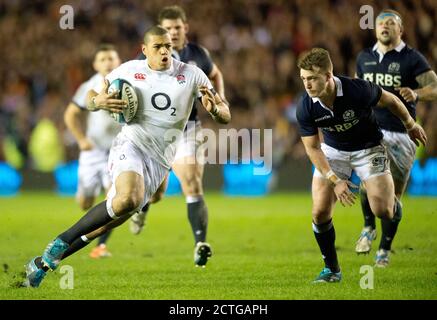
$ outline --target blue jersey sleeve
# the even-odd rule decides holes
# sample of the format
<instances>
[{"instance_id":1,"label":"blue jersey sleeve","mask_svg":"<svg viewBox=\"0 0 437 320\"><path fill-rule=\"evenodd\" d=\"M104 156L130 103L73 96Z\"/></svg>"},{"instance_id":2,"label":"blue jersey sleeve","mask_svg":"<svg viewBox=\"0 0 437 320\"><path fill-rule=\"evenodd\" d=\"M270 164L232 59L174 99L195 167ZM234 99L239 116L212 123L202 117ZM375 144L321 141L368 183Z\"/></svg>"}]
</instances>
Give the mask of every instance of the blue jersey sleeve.
<instances>
[{"instance_id":1,"label":"blue jersey sleeve","mask_svg":"<svg viewBox=\"0 0 437 320\"><path fill-rule=\"evenodd\" d=\"M211 73L213 68L213 63L210 55L208 50L202 46L199 46L203 54L202 60L203 60L202 66L202 70L208 77Z\"/></svg>"},{"instance_id":2,"label":"blue jersey sleeve","mask_svg":"<svg viewBox=\"0 0 437 320\"><path fill-rule=\"evenodd\" d=\"M299 132L302 137L306 136L310 136L317 135L318 133L318 129L309 111L309 107L307 99L301 98L301 99L298 104L296 114L299 126Z\"/></svg>"},{"instance_id":3,"label":"blue jersey sleeve","mask_svg":"<svg viewBox=\"0 0 437 320\"><path fill-rule=\"evenodd\" d=\"M414 49L412 52L410 60L412 63L413 76L416 77L427 71L431 70L431 68L428 62L424 56L421 53Z\"/></svg>"},{"instance_id":4,"label":"blue jersey sleeve","mask_svg":"<svg viewBox=\"0 0 437 320\"><path fill-rule=\"evenodd\" d=\"M357 77L362 79L363 77L363 72L361 67L363 62L363 57L362 53L360 53L357 58L356 63L356 75Z\"/></svg>"},{"instance_id":5,"label":"blue jersey sleeve","mask_svg":"<svg viewBox=\"0 0 437 320\"><path fill-rule=\"evenodd\" d=\"M377 85L371 82L359 79L355 79L352 81L354 81L357 87L356 86L356 90L358 101L359 101L366 107L372 107L376 106L380 99L382 92L382 88Z\"/></svg>"}]
</instances>

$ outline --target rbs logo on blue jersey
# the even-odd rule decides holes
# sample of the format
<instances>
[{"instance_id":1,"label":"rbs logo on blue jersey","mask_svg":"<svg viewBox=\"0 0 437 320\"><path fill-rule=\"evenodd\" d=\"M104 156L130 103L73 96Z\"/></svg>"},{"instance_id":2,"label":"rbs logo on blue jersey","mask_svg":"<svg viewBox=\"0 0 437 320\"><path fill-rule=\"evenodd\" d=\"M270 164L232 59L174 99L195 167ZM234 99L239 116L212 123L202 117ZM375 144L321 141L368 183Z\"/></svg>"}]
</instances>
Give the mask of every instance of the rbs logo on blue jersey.
<instances>
[{"instance_id":1,"label":"rbs logo on blue jersey","mask_svg":"<svg viewBox=\"0 0 437 320\"><path fill-rule=\"evenodd\" d=\"M400 87L401 85L401 75L397 75L378 73L364 73L363 75L363 79L371 82L376 84L376 85L388 87Z\"/></svg>"},{"instance_id":2,"label":"rbs logo on blue jersey","mask_svg":"<svg viewBox=\"0 0 437 320\"><path fill-rule=\"evenodd\" d=\"M343 132L348 130L354 126L359 123L359 119L356 119L351 122L346 122L348 123L334 125L333 127L325 127L321 129L333 132Z\"/></svg>"},{"instance_id":3,"label":"rbs logo on blue jersey","mask_svg":"<svg viewBox=\"0 0 437 320\"><path fill-rule=\"evenodd\" d=\"M354 110L350 109L346 110L343 114L343 119L348 122L346 122L342 124L337 124L333 126L327 127L322 128L322 129L333 132L343 132L348 130L354 126L359 123L359 119L356 119L356 116Z\"/></svg>"}]
</instances>

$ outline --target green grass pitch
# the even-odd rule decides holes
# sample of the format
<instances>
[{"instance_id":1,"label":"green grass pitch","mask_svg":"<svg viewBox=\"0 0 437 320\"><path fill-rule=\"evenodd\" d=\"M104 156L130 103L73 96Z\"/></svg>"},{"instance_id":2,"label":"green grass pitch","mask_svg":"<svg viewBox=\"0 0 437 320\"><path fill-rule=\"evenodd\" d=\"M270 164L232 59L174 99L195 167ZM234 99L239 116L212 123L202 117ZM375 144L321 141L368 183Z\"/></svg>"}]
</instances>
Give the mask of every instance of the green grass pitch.
<instances>
[{"instance_id":1,"label":"green grass pitch","mask_svg":"<svg viewBox=\"0 0 437 320\"><path fill-rule=\"evenodd\" d=\"M311 282L322 268L322 260L311 229L311 200L309 194L275 194L262 198L239 198L210 193L206 195L210 213L208 239L213 249L213 256L205 269L193 267L193 239L186 215L186 206L182 197L168 197L151 208L146 227L140 236L130 234L127 223L115 230L108 245L114 257L100 260L92 260L87 256L93 244L61 263L73 267L74 290L60 289L63 275L58 271L49 274L39 289L15 288L12 285L28 260L42 252L49 241L76 221L82 214L72 198L58 196L52 193L33 193L27 192L13 198L0 198L0 299L217 299L437 299L437 198L404 198L404 217L394 244L390 267L386 269L374 269L374 289L361 289L360 278L369 274L360 274L360 266L373 264L376 242L370 256L357 256L354 252L354 245L361 228L361 219L359 203L351 208L336 207L334 218L337 236L338 253L344 280L339 284L312 284ZM380 225L378 221L378 242L380 238Z\"/></svg>"}]
</instances>

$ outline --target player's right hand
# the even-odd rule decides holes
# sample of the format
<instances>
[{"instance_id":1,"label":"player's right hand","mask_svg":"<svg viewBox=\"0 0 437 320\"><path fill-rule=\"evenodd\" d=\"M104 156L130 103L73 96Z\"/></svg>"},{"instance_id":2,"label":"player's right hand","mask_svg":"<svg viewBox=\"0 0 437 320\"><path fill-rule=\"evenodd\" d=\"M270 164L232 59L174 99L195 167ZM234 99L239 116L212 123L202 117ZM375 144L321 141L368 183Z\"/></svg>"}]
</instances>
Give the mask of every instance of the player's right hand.
<instances>
[{"instance_id":1,"label":"player's right hand","mask_svg":"<svg viewBox=\"0 0 437 320\"><path fill-rule=\"evenodd\" d=\"M94 147L93 143L89 140L89 139L85 138L79 141L78 140L78 144L80 151L88 151L93 149Z\"/></svg>"},{"instance_id":2,"label":"player's right hand","mask_svg":"<svg viewBox=\"0 0 437 320\"><path fill-rule=\"evenodd\" d=\"M419 124L415 123L413 127L411 129L407 130L407 132L410 138L416 145L417 146L419 146L419 142L420 142L424 145L426 145L427 138L426 134L424 130Z\"/></svg>"},{"instance_id":3,"label":"player's right hand","mask_svg":"<svg viewBox=\"0 0 437 320\"><path fill-rule=\"evenodd\" d=\"M356 197L354 193L352 193L349 187L358 187L354 185L354 184L347 180L341 180L335 184L334 189L335 194L337 198L343 206L347 206L345 205L351 206L355 203Z\"/></svg>"},{"instance_id":4,"label":"player's right hand","mask_svg":"<svg viewBox=\"0 0 437 320\"><path fill-rule=\"evenodd\" d=\"M200 86L199 89L199 91L202 95L201 99L202 103L202 104L206 110L210 113L213 111L216 106L216 100L213 93L209 89L207 86Z\"/></svg>"},{"instance_id":5,"label":"player's right hand","mask_svg":"<svg viewBox=\"0 0 437 320\"><path fill-rule=\"evenodd\" d=\"M109 81L105 79L104 81L104 85L102 90L95 98L95 105L100 109L101 109L116 113L122 113L124 109L127 105L127 102L121 99L115 99L115 98L118 94L118 92L112 92L110 95L108 92L109 85Z\"/></svg>"},{"instance_id":6,"label":"player's right hand","mask_svg":"<svg viewBox=\"0 0 437 320\"><path fill-rule=\"evenodd\" d=\"M395 90L398 91L404 100L410 103L415 102L417 98L417 93L415 93L415 91L407 87L396 87Z\"/></svg>"},{"instance_id":7,"label":"player's right hand","mask_svg":"<svg viewBox=\"0 0 437 320\"><path fill-rule=\"evenodd\" d=\"M407 130L409 138L417 145L415 146L419 146L419 142L423 142L422 143L424 146L426 144L426 140L428 139L425 132L420 124L416 123L415 123L413 127L409 130Z\"/></svg>"}]
</instances>

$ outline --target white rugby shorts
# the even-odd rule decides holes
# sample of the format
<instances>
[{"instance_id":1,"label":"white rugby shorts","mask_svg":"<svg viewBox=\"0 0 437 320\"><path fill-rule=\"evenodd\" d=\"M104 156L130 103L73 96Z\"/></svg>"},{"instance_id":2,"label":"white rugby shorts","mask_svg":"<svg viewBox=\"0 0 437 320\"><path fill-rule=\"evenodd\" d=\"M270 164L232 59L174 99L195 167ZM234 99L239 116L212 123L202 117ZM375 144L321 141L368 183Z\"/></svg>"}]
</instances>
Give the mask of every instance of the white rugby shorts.
<instances>
[{"instance_id":1,"label":"white rugby shorts","mask_svg":"<svg viewBox=\"0 0 437 320\"><path fill-rule=\"evenodd\" d=\"M384 146L380 145L371 148L355 151L342 151L322 143L321 148L326 157L331 168L340 179L349 179L354 169L358 176L363 182L370 178L381 175L390 174L387 153ZM314 176L319 177L325 177L315 168Z\"/></svg>"},{"instance_id":2,"label":"white rugby shorts","mask_svg":"<svg viewBox=\"0 0 437 320\"><path fill-rule=\"evenodd\" d=\"M143 200L139 207L134 210L134 212L142 208L149 201L163 181L169 170L162 165L156 160L152 158L147 154L143 152L133 144L124 135L119 134L113 142L110 152L108 164L110 176L112 181L112 185L107 197L107 208L110 215L114 218L115 216L112 207L112 201L116 194L115 182L118 176L123 172L132 171L143 177L145 186L145 192Z\"/></svg>"},{"instance_id":3,"label":"white rugby shorts","mask_svg":"<svg viewBox=\"0 0 437 320\"><path fill-rule=\"evenodd\" d=\"M392 174L395 181L399 181L405 185L407 184L413 163L415 159L416 149L417 148L415 144L409 137L407 133L394 132L382 130L384 136L382 143L386 147L390 164L390 170Z\"/></svg>"},{"instance_id":4,"label":"white rugby shorts","mask_svg":"<svg viewBox=\"0 0 437 320\"><path fill-rule=\"evenodd\" d=\"M193 122L188 122L188 129L184 132L183 136L179 142L176 149L176 155L175 153L174 163L178 164L183 163L183 159L187 157L196 157L196 161L202 164L204 163L204 151L200 151L199 148L203 143L204 139L204 136L202 132L202 128L200 122L189 125Z\"/></svg>"},{"instance_id":5,"label":"white rugby shorts","mask_svg":"<svg viewBox=\"0 0 437 320\"><path fill-rule=\"evenodd\" d=\"M103 189L106 190L110 187L111 183L108 167L108 160L109 150L94 148L95 149L80 152L79 158L78 177L78 187L76 197L97 197Z\"/></svg>"}]
</instances>

